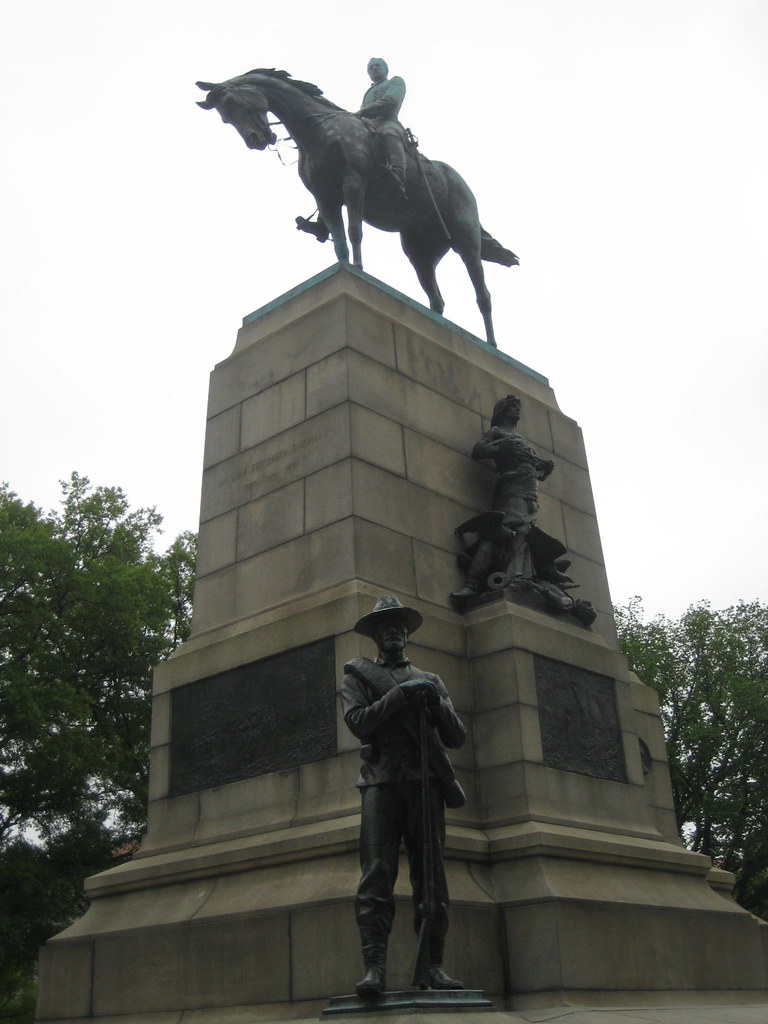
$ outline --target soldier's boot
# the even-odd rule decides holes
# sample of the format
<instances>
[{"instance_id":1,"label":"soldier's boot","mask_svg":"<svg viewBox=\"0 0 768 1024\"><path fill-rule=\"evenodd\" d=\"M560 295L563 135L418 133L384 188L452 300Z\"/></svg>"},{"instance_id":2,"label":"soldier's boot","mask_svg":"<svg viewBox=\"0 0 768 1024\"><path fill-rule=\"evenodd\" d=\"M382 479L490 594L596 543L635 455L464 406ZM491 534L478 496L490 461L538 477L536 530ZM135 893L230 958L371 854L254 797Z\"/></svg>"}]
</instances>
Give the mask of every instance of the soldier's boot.
<instances>
[{"instance_id":1,"label":"soldier's boot","mask_svg":"<svg viewBox=\"0 0 768 1024\"><path fill-rule=\"evenodd\" d=\"M430 988L440 990L459 990L464 988L463 983L448 976L441 965L431 965L429 969Z\"/></svg>"},{"instance_id":2,"label":"soldier's boot","mask_svg":"<svg viewBox=\"0 0 768 1024\"><path fill-rule=\"evenodd\" d=\"M390 135L382 135L387 169L392 176L403 198L407 198L406 189L406 159L403 145L399 139Z\"/></svg>"},{"instance_id":3,"label":"soldier's boot","mask_svg":"<svg viewBox=\"0 0 768 1024\"><path fill-rule=\"evenodd\" d=\"M388 163L386 167L393 179L399 193L403 199L407 199L405 168Z\"/></svg>"},{"instance_id":4,"label":"soldier's boot","mask_svg":"<svg viewBox=\"0 0 768 1024\"><path fill-rule=\"evenodd\" d=\"M450 977L443 968L444 936L432 934L430 938L430 964L428 972L430 984L430 988L440 990L459 990L464 988L463 983Z\"/></svg>"},{"instance_id":5,"label":"soldier's boot","mask_svg":"<svg viewBox=\"0 0 768 1024\"><path fill-rule=\"evenodd\" d=\"M329 231L324 221L320 218L315 222L303 217L299 216L294 219L298 230L312 234L320 242L326 242L329 236Z\"/></svg>"},{"instance_id":6,"label":"soldier's boot","mask_svg":"<svg viewBox=\"0 0 768 1024\"><path fill-rule=\"evenodd\" d=\"M460 589L450 594L450 599L459 603L478 595L482 591L482 586L480 577L471 573L467 577L464 586Z\"/></svg>"},{"instance_id":7,"label":"soldier's boot","mask_svg":"<svg viewBox=\"0 0 768 1024\"><path fill-rule=\"evenodd\" d=\"M366 972L363 978L355 985L359 998L375 1000L381 995L385 988L386 970L386 958L387 946L385 941L378 940L374 942L363 942L363 956Z\"/></svg>"}]
</instances>

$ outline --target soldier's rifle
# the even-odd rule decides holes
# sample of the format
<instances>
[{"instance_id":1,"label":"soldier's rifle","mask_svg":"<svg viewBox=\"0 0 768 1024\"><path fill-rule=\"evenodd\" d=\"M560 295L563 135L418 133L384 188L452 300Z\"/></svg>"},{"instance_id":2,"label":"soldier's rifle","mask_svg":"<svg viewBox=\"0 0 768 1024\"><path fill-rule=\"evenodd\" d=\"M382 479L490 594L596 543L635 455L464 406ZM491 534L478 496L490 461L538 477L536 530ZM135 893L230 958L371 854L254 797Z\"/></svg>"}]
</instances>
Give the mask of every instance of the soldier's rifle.
<instances>
[{"instance_id":1,"label":"soldier's rifle","mask_svg":"<svg viewBox=\"0 0 768 1024\"><path fill-rule=\"evenodd\" d=\"M432 817L430 811L429 772L429 759L427 734L428 722L427 699L421 694L418 701L419 717L420 774L421 794L422 834L422 880L421 921L419 929L412 984L427 990L430 983L429 975L430 959L430 937L434 915L434 886Z\"/></svg>"}]
</instances>

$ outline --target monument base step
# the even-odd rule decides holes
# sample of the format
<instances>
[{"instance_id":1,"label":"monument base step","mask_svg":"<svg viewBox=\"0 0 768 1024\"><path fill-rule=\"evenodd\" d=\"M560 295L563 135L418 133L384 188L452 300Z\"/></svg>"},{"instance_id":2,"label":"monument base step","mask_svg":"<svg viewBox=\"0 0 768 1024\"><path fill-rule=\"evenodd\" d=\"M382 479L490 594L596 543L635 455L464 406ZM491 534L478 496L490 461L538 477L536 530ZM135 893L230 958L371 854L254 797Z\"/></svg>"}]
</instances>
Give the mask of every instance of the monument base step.
<instances>
[{"instance_id":1,"label":"monument base step","mask_svg":"<svg viewBox=\"0 0 768 1024\"><path fill-rule=\"evenodd\" d=\"M322 1012L322 1016L346 1015L369 1016L376 1014L408 1011L459 1012L480 1010L495 1011L494 1004L487 998L482 990L428 990L386 991L377 1000L363 999L356 995L349 995L332 997L328 1006Z\"/></svg>"}]
</instances>

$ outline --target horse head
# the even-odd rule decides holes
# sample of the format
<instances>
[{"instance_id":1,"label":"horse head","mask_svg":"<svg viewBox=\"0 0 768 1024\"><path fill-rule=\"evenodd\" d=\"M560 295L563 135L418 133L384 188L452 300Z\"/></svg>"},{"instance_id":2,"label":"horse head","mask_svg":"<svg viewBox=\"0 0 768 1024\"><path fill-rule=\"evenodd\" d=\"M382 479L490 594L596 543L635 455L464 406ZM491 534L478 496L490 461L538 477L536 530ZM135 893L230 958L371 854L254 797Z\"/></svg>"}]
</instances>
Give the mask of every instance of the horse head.
<instances>
[{"instance_id":1,"label":"horse head","mask_svg":"<svg viewBox=\"0 0 768 1024\"><path fill-rule=\"evenodd\" d=\"M268 123L268 101L265 93L252 81L248 82L248 75L219 84L197 82L198 87L209 93L204 101L198 101L198 105L205 109L216 109L224 122L234 126L249 149L264 150L267 146L276 143L276 138Z\"/></svg>"}]
</instances>

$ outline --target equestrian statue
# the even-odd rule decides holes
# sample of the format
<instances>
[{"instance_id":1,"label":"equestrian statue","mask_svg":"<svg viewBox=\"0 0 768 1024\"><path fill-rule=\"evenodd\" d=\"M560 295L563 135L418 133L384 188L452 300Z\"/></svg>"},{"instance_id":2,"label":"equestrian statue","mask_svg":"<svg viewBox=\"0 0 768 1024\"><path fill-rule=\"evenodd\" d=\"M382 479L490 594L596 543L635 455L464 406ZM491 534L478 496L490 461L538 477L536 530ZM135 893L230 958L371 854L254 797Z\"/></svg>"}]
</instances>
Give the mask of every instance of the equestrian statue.
<instances>
[{"instance_id":1,"label":"equestrian statue","mask_svg":"<svg viewBox=\"0 0 768 1024\"><path fill-rule=\"evenodd\" d=\"M330 233L338 261L349 263L348 233L354 267L361 269L362 221L382 230L399 232L403 250L410 261L434 311L442 313L445 305L437 284L434 268L450 248L462 258L472 283L485 326L487 344L495 346L490 294L485 284L482 260L513 266L519 263L517 256L498 242L480 225L475 198L461 176L447 164L423 157L410 133L396 119L405 94L405 84L400 77L387 78L388 68L382 58L372 58L367 68L372 83L357 113L347 112L324 97L318 86L292 78L288 72L261 68L221 83L197 82L208 95L198 104L205 109L217 109L223 121L234 126L250 149L263 150L277 141L267 116L270 112L284 125L298 149L298 175L315 199L320 217L316 222L297 217L297 226L324 241ZM342 218L342 206L347 208L347 233Z\"/></svg>"}]
</instances>

